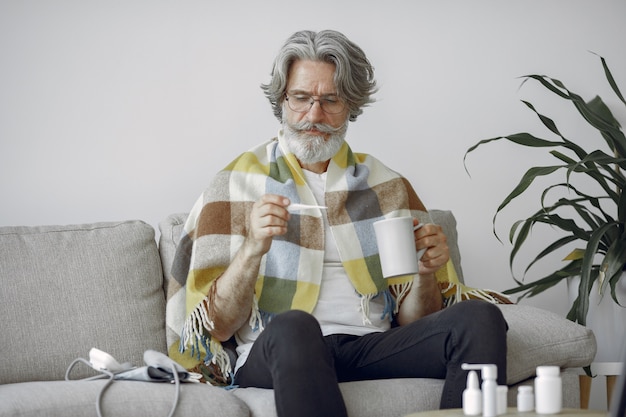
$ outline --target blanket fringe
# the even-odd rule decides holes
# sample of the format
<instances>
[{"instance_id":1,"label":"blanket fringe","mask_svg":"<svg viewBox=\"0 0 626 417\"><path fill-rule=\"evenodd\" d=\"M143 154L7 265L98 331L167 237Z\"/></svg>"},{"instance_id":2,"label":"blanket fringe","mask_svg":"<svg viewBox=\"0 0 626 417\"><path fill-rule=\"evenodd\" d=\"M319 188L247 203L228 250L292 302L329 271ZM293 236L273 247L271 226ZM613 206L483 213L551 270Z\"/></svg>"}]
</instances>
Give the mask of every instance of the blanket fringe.
<instances>
[{"instance_id":1,"label":"blanket fringe","mask_svg":"<svg viewBox=\"0 0 626 417\"><path fill-rule=\"evenodd\" d=\"M473 299L480 299L495 304L513 304L509 297L499 292L487 289L479 289L468 287L462 284L458 284L450 282L440 283L439 284L441 292L444 296L444 305L447 306L466 300Z\"/></svg>"},{"instance_id":2,"label":"blanket fringe","mask_svg":"<svg viewBox=\"0 0 626 417\"><path fill-rule=\"evenodd\" d=\"M205 330L210 333L214 328L214 323L209 317L208 309L209 297L207 296L197 305L185 321L180 337L179 352L184 353L187 348L191 348L191 356L203 361L206 366L213 364L218 368L222 375L232 375L232 370L230 357L223 347L220 342L215 340L211 337L206 335ZM202 358L202 352L203 348L205 352L204 358ZM212 383L209 379L207 382Z\"/></svg>"},{"instance_id":3,"label":"blanket fringe","mask_svg":"<svg viewBox=\"0 0 626 417\"><path fill-rule=\"evenodd\" d=\"M205 329L210 332L214 329L214 322L209 318L207 304L210 301L208 296L201 301L187 317L184 323L180 338L180 351L182 354L187 346L197 346L198 341L204 334L203 330Z\"/></svg>"},{"instance_id":4,"label":"blanket fringe","mask_svg":"<svg viewBox=\"0 0 626 417\"><path fill-rule=\"evenodd\" d=\"M381 320L385 319L386 316L389 321L392 321L394 314L396 310L397 304L390 290L386 288L382 293L385 299L384 309L381 315Z\"/></svg>"},{"instance_id":5,"label":"blanket fringe","mask_svg":"<svg viewBox=\"0 0 626 417\"><path fill-rule=\"evenodd\" d=\"M370 318L369 320L370 310L370 303L372 299L379 296L383 296L385 302L383 311L381 315L381 319L385 319L386 316L390 322L393 320L394 315L398 313L400 304L411 288L412 281L401 284L394 284L377 294L372 294L360 295L360 310L362 313L363 324L372 325Z\"/></svg>"},{"instance_id":6,"label":"blanket fringe","mask_svg":"<svg viewBox=\"0 0 626 417\"><path fill-rule=\"evenodd\" d=\"M371 299L376 295L374 294L367 294L365 295L361 295L360 300L360 310L362 314L362 320L364 325L371 325L372 323L370 319L369 320L370 308L370 303Z\"/></svg>"},{"instance_id":7,"label":"blanket fringe","mask_svg":"<svg viewBox=\"0 0 626 417\"><path fill-rule=\"evenodd\" d=\"M211 339L210 344L210 351L212 352L213 356L210 363L213 363L219 368L223 375L232 375L232 369L231 364L230 357L221 344L217 341Z\"/></svg>"},{"instance_id":8,"label":"blanket fringe","mask_svg":"<svg viewBox=\"0 0 626 417\"><path fill-rule=\"evenodd\" d=\"M254 332L259 331L263 331L265 323L263 319L263 313L260 311L257 298L256 299L256 295L253 299L253 303L252 307L249 321L249 325Z\"/></svg>"},{"instance_id":9,"label":"blanket fringe","mask_svg":"<svg viewBox=\"0 0 626 417\"><path fill-rule=\"evenodd\" d=\"M392 293L395 297L395 304L393 312L396 314L399 312L399 308L402 302L411 289L413 281L411 281L399 284L393 284L389 286Z\"/></svg>"}]
</instances>

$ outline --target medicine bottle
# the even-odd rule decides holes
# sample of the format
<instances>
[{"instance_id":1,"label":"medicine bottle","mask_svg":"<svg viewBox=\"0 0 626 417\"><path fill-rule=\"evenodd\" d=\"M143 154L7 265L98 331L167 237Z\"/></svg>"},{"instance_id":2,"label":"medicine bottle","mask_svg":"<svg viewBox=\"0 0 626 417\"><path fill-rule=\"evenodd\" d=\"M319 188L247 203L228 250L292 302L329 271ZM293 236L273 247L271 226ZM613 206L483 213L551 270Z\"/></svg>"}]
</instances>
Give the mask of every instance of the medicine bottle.
<instances>
[{"instance_id":1,"label":"medicine bottle","mask_svg":"<svg viewBox=\"0 0 626 417\"><path fill-rule=\"evenodd\" d=\"M535 409L537 414L555 414L560 412L562 407L562 384L560 376L560 370L558 366L540 366L536 368L537 377L535 379Z\"/></svg>"},{"instance_id":2,"label":"medicine bottle","mask_svg":"<svg viewBox=\"0 0 626 417\"><path fill-rule=\"evenodd\" d=\"M480 415L482 412L482 394L479 388L477 373L473 370L468 373L467 380L466 389L464 390L462 399L463 401L463 410L465 415L474 416Z\"/></svg>"},{"instance_id":3,"label":"medicine bottle","mask_svg":"<svg viewBox=\"0 0 626 417\"><path fill-rule=\"evenodd\" d=\"M534 407L534 399L533 390L532 386L521 386L518 388L517 403L517 408L518 412L528 412L533 411Z\"/></svg>"},{"instance_id":4,"label":"medicine bottle","mask_svg":"<svg viewBox=\"0 0 626 417\"><path fill-rule=\"evenodd\" d=\"M507 400L508 390L508 386L504 385L497 385L497 405L496 407L498 416L506 414L508 405Z\"/></svg>"}]
</instances>

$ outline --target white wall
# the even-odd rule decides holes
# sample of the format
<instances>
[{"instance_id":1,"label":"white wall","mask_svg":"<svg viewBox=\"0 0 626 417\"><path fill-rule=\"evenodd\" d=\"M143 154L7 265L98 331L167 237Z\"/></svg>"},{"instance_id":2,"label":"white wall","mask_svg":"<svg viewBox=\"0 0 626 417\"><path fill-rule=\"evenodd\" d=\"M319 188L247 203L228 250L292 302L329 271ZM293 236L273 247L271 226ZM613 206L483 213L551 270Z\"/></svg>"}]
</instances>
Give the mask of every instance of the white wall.
<instances>
[{"instance_id":1,"label":"white wall","mask_svg":"<svg viewBox=\"0 0 626 417\"><path fill-rule=\"evenodd\" d=\"M276 134L278 125L258 85L267 81L273 57L285 38L296 30L333 28L344 32L365 50L375 67L380 89L378 100L350 127L349 140L355 150L374 154L410 179L429 208L449 208L457 215L466 280L472 285L502 290L514 286L508 266L509 244L501 244L493 237L491 220L496 208L528 165L546 162L547 158L503 144L489 146L468 157L471 179L464 170L463 155L477 140L522 131L545 133L534 116L518 100L530 99L545 113L553 115L565 133L574 136L585 130L570 109L529 84L518 90L521 74L543 73L560 79L587 98L598 92L615 103L606 86L598 59L590 50L605 56L626 94L626 3L622 0L415 1L321 0L314 2L276 1L164 1L2 0L0 4L0 225L57 224L140 218L155 226L170 213L187 211L214 173L239 153ZM505 242L511 222L536 209L536 202L528 197L503 214L497 228ZM558 288L528 302L564 314L567 308L563 288Z\"/></svg>"}]
</instances>

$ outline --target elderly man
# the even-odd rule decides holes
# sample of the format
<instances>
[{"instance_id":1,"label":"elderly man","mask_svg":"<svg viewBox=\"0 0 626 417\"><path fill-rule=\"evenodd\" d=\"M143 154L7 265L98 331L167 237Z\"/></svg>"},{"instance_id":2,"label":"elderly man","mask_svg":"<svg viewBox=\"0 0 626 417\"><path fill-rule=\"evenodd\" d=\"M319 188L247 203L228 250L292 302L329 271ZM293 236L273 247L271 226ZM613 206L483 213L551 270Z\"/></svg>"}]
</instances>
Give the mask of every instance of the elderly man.
<instances>
[{"instance_id":1,"label":"elderly man","mask_svg":"<svg viewBox=\"0 0 626 417\"><path fill-rule=\"evenodd\" d=\"M371 156L353 152L344 139L349 121L355 121L372 99L376 87L372 67L362 50L340 33L303 31L290 36L275 60L271 81L262 87L282 125L278 137L242 154L219 173L191 210L172 271L186 286L187 318L182 332L181 351L189 348L194 356L202 352L204 364L234 377L234 384L244 387L274 388L278 416L346 416L346 409L337 383L345 381L407 377L445 378L441 408L460 407L467 372L460 370L463 362L497 364L499 384L506 382L506 324L498 308L484 301L447 302L440 288L449 288L457 283L442 228L430 223L414 232L416 250L425 249L418 275L383 279L372 224L383 218L412 215L415 223L428 223L427 211L407 180ZM233 370L221 342L236 338L238 358ZM309 205L295 209L293 203Z\"/></svg>"}]
</instances>

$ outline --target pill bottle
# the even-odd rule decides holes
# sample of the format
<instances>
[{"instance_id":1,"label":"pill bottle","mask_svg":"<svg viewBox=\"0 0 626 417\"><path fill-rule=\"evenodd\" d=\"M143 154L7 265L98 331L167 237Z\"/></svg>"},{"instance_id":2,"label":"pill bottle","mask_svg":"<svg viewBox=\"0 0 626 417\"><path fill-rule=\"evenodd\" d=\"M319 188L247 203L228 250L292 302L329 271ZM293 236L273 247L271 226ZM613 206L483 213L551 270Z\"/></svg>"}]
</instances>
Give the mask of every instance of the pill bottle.
<instances>
[{"instance_id":1,"label":"pill bottle","mask_svg":"<svg viewBox=\"0 0 626 417\"><path fill-rule=\"evenodd\" d=\"M537 414L556 414L560 412L562 408L562 383L560 375L560 370L558 366L539 366L536 368L535 389L535 409Z\"/></svg>"},{"instance_id":2,"label":"pill bottle","mask_svg":"<svg viewBox=\"0 0 626 417\"><path fill-rule=\"evenodd\" d=\"M518 388L517 401L517 408L518 412L530 412L534 410L534 399L533 390L532 386L521 386Z\"/></svg>"},{"instance_id":3,"label":"pill bottle","mask_svg":"<svg viewBox=\"0 0 626 417\"><path fill-rule=\"evenodd\" d=\"M508 405L507 402L508 387L505 385L498 385L497 388L497 408L496 406L498 416L506 414Z\"/></svg>"}]
</instances>

